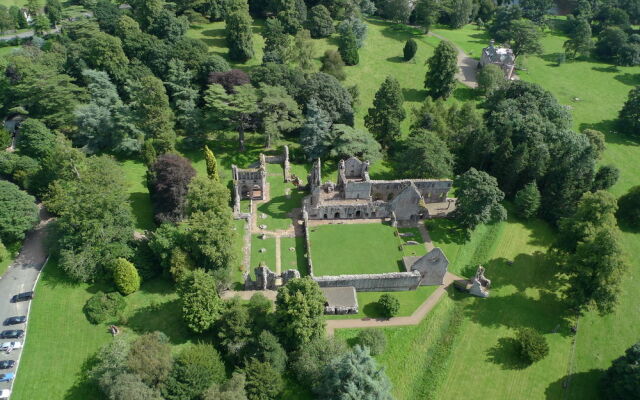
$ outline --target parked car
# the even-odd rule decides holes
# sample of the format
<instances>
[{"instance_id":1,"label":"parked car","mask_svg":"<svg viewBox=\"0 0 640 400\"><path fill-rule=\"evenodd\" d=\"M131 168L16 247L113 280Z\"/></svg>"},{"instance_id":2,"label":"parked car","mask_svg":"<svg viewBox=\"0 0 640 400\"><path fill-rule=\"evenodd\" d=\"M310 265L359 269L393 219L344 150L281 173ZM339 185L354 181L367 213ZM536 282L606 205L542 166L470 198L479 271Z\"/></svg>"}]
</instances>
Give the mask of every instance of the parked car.
<instances>
[{"instance_id":1,"label":"parked car","mask_svg":"<svg viewBox=\"0 0 640 400\"><path fill-rule=\"evenodd\" d=\"M14 338L12 339L22 338L24 335L24 330L7 330L0 332L0 338Z\"/></svg>"},{"instance_id":2,"label":"parked car","mask_svg":"<svg viewBox=\"0 0 640 400\"><path fill-rule=\"evenodd\" d=\"M15 361L13 360L0 360L0 369L6 369L13 368L15 365Z\"/></svg>"},{"instance_id":3,"label":"parked car","mask_svg":"<svg viewBox=\"0 0 640 400\"><path fill-rule=\"evenodd\" d=\"M9 382L13 380L15 376L15 374L13 373L7 373L3 374L0 374L0 382Z\"/></svg>"},{"instance_id":4,"label":"parked car","mask_svg":"<svg viewBox=\"0 0 640 400\"><path fill-rule=\"evenodd\" d=\"M9 399L11 394L11 390L7 389L2 389L4 390L0 390L0 400L4 400Z\"/></svg>"},{"instance_id":5,"label":"parked car","mask_svg":"<svg viewBox=\"0 0 640 400\"><path fill-rule=\"evenodd\" d=\"M17 342L13 341L15 342L6 342L1 344L0 347L0 351L5 351L22 348L22 344L21 342Z\"/></svg>"},{"instance_id":6,"label":"parked car","mask_svg":"<svg viewBox=\"0 0 640 400\"><path fill-rule=\"evenodd\" d=\"M4 321L4 324L5 326L10 325L14 325L24 323L26 322L26 316L16 316L8 318Z\"/></svg>"},{"instance_id":7,"label":"parked car","mask_svg":"<svg viewBox=\"0 0 640 400\"><path fill-rule=\"evenodd\" d=\"M33 290L29 292L24 292L13 296L11 301L14 303L23 301L27 301L33 299L34 295L34 294Z\"/></svg>"}]
</instances>

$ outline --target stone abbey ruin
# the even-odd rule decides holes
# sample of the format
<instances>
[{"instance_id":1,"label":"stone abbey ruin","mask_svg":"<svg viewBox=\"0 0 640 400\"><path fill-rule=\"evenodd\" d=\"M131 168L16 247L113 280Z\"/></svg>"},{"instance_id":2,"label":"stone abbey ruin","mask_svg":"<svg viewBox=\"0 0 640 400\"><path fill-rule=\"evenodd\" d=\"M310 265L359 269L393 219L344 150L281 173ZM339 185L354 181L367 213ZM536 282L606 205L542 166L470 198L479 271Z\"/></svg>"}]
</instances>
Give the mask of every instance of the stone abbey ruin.
<instances>
[{"instance_id":1,"label":"stone abbey ruin","mask_svg":"<svg viewBox=\"0 0 640 400\"><path fill-rule=\"evenodd\" d=\"M444 218L455 209L455 199L447 197L453 182L447 179L372 180L369 176L369 162L353 157L339 162L338 182L321 182L321 160L314 161L306 187L309 193L302 201L300 217L295 221L304 235L308 274L316 281L323 290L332 293L332 288L336 288L334 299L343 299L342 304L335 304L333 300L326 305L326 313L358 313L355 291L398 291L415 290L420 286L443 285L449 262L440 248L433 248L426 255L406 257L402 259L403 271L385 273L332 275L318 276L314 274L312 250L309 227L315 221L331 221L338 224L348 220L364 223L377 221L394 226L417 226L423 218ZM234 190L234 213L237 218L247 218L250 222L254 215L240 212L240 201L244 199L260 202L269 200L266 163L281 163L284 168L284 181L300 183L299 179L291 174L287 147L281 156L266 156L261 153L258 165L254 168L242 169L232 166ZM245 288L249 290L274 290L289 280L301 276L295 268L276 273L266 265L254 266L255 280L245 271Z\"/></svg>"}]
</instances>

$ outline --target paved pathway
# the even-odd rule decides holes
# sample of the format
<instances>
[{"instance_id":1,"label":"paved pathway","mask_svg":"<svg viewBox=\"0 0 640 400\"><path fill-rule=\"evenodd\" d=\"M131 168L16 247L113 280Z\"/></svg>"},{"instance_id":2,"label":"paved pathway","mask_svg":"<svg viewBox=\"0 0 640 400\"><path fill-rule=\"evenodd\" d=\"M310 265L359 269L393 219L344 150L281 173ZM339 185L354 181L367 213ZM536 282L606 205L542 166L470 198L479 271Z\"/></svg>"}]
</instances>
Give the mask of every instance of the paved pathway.
<instances>
[{"instance_id":1,"label":"paved pathway","mask_svg":"<svg viewBox=\"0 0 640 400\"><path fill-rule=\"evenodd\" d=\"M418 222L417 226L422 236L425 247L428 252L434 249L434 246L429 234L423 221L419 222Z\"/></svg>"},{"instance_id":2,"label":"paved pathway","mask_svg":"<svg viewBox=\"0 0 640 400\"><path fill-rule=\"evenodd\" d=\"M36 228L28 233L18 256L0 279L0 321L13 316L29 315L31 301L16 303L10 302L12 296L18 293L34 290L41 271L48 257L48 253L45 246L46 226L51 220L45 209L40 206L40 222ZM10 354L0 353L0 360L16 360L16 366L10 370L3 370L2 372L17 372L19 365L22 349L13 350ZM25 323L4 328L27 330ZM13 382L9 383L0 383L0 389L12 388ZM14 339L0 339L0 342L16 341ZM17 340L26 344L26 332L25 338Z\"/></svg>"},{"instance_id":3,"label":"paved pathway","mask_svg":"<svg viewBox=\"0 0 640 400\"><path fill-rule=\"evenodd\" d=\"M441 40L448 41L454 45L458 53L457 58L458 70L456 77L461 83L470 88L477 88L478 84L477 81L478 61L475 59L467 55L460 47L443 36L433 32L429 32L429 35L437 38Z\"/></svg>"},{"instance_id":4,"label":"paved pathway","mask_svg":"<svg viewBox=\"0 0 640 400\"><path fill-rule=\"evenodd\" d=\"M20 39L29 38L35 35L34 31L32 30L30 31L22 32L3 35L0 36L0 41L7 41L15 39ZM46 33L46 35L52 34L61 32L60 31L60 27L56 27L56 28L51 30Z\"/></svg>"},{"instance_id":5,"label":"paved pathway","mask_svg":"<svg viewBox=\"0 0 640 400\"><path fill-rule=\"evenodd\" d=\"M349 328L363 328L378 327L401 326L415 325L419 324L445 294L447 289L454 281L462 278L451 273L447 272L444 279L444 284L437 288L435 292L430 295L418 308L411 316L399 317L395 317L387 319L373 319L369 318L353 319L327 320L327 332L331 337L336 329Z\"/></svg>"}]
</instances>

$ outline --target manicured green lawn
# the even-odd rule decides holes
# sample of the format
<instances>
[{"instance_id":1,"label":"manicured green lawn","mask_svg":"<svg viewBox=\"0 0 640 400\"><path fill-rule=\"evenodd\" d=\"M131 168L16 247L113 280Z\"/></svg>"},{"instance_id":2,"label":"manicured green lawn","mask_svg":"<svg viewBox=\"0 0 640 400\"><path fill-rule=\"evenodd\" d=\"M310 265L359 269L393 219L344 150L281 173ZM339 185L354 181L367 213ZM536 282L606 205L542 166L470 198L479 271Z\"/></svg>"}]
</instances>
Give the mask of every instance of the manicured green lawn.
<instances>
[{"instance_id":1,"label":"manicured green lawn","mask_svg":"<svg viewBox=\"0 0 640 400\"><path fill-rule=\"evenodd\" d=\"M403 247L403 256L420 256L425 255L427 251L425 246L421 235L419 229L415 228L399 228L398 231L404 234L410 234L410 236L400 236L400 238L405 244ZM407 244L407 242L418 242L418 244Z\"/></svg>"},{"instance_id":2,"label":"manicured green lawn","mask_svg":"<svg viewBox=\"0 0 640 400\"><path fill-rule=\"evenodd\" d=\"M104 344L111 340L106 324L93 325L88 322L82 310L87 299L97 291L106 289L102 285L71 284L52 258L42 273L32 305L28 328L27 344L23 353L12 399L38 400L43 399L91 399L100 398L97 388L84 380L84 375L90 366L90 357ZM176 295L172 284L164 280L156 280L143 284L141 290L127 297L126 324L122 326L124 335L135 335L160 329L167 334L174 345L184 344L190 340L186 327L180 323L181 317Z\"/></svg>"},{"instance_id":3,"label":"manicured green lawn","mask_svg":"<svg viewBox=\"0 0 640 400\"><path fill-rule=\"evenodd\" d=\"M268 164L267 167L268 174L267 178L269 186L270 198L266 203L260 204L257 208L258 211L257 220L258 225L266 225L268 231L285 230L292 226L292 220L290 216L291 210L302 207L302 199L306 193L302 190L297 188L291 183L284 182L284 175L283 166L279 164Z\"/></svg>"},{"instance_id":4,"label":"manicured green lawn","mask_svg":"<svg viewBox=\"0 0 640 400\"><path fill-rule=\"evenodd\" d=\"M251 246L251 261L250 265L251 269L250 273L253 278L255 278L254 269L264 263L271 271L275 272L276 268L275 239L272 237L268 237L264 239L260 239L258 235L252 235ZM266 251L261 253L260 249L265 249Z\"/></svg>"},{"instance_id":5,"label":"manicured green lawn","mask_svg":"<svg viewBox=\"0 0 640 400\"><path fill-rule=\"evenodd\" d=\"M340 315L330 315L324 316L328 319L348 319L371 318L385 318L378 304L379 297L387 292L357 292L357 297L359 308L358 314ZM397 297L400 302L400 309L397 316L410 316L439 286L419 286L416 290L395 292L391 293L393 296Z\"/></svg>"},{"instance_id":6,"label":"manicured green lawn","mask_svg":"<svg viewBox=\"0 0 640 400\"><path fill-rule=\"evenodd\" d=\"M395 228L379 223L372 223L368 224L342 224L317 226L310 228L311 242L311 251L315 276L331 275L395 272L405 270L402 261L403 251L399 249L400 239L394 235Z\"/></svg>"},{"instance_id":7,"label":"manicured green lawn","mask_svg":"<svg viewBox=\"0 0 640 400\"><path fill-rule=\"evenodd\" d=\"M151 230L155 229L155 224L153 218L153 211L146 180L147 167L142 162L138 161L127 160L121 163L123 172L128 183L130 197L129 197L136 223L136 229L141 230Z\"/></svg>"},{"instance_id":8,"label":"manicured green lawn","mask_svg":"<svg viewBox=\"0 0 640 400\"><path fill-rule=\"evenodd\" d=\"M7 47L0 47L0 57L2 57L11 54L13 51L14 50L19 48L19 46L9 46Z\"/></svg>"},{"instance_id":9,"label":"manicured green lawn","mask_svg":"<svg viewBox=\"0 0 640 400\"><path fill-rule=\"evenodd\" d=\"M299 236L299 237L280 237L281 255L281 265L282 271L289 269L297 269L301 274L303 276L308 274L307 260L305 256L305 248L304 237Z\"/></svg>"}]
</instances>

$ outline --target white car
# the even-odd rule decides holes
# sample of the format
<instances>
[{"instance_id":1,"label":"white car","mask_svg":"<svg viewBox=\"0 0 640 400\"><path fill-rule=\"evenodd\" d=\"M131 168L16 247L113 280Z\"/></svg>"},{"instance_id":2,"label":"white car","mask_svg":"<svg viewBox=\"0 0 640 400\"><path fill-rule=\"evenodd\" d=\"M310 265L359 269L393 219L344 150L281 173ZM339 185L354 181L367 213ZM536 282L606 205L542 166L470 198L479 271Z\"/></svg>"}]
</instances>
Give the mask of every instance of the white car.
<instances>
[{"instance_id":1,"label":"white car","mask_svg":"<svg viewBox=\"0 0 640 400\"><path fill-rule=\"evenodd\" d=\"M0 390L0 400L9 399L9 398L11 394L11 390L7 389L3 389L5 390Z\"/></svg>"},{"instance_id":2,"label":"white car","mask_svg":"<svg viewBox=\"0 0 640 400\"><path fill-rule=\"evenodd\" d=\"M5 351L17 349L22 348L22 343L20 342L6 342L1 344L0 347L0 351Z\"/></svg>"}]
</instances>

